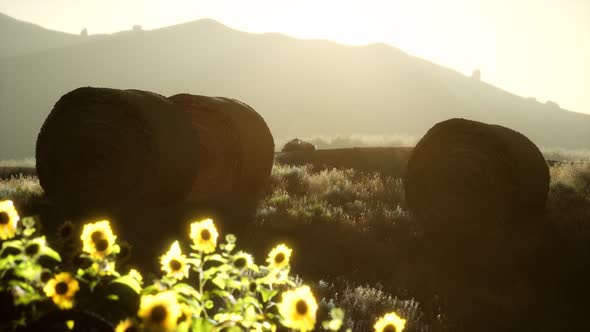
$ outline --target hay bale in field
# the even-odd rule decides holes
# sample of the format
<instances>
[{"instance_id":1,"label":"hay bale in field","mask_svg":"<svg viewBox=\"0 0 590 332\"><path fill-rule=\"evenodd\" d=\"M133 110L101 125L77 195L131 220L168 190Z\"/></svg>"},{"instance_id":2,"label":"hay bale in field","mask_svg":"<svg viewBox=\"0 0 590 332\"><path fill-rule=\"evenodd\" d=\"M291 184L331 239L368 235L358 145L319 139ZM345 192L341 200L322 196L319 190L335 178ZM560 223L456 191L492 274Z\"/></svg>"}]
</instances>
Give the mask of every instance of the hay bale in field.
<instances>
[{"instance_id":1,"label":"hay bale in field","mask_svg":"<svg viewBox=\"0 0 590 332\"><path fill-rule=\"evenodd\" d=\"M198 136L198 145L194 146L199 158L199 171L192 185L192 189L187 196L187 201L208 205L237 207L244 206L251 206L258 198L268 181L273 164L274 152L274 139L264 120L256 111L246 104L234 99L185 94L178 94L168 98L189 118L189 124L194 134Z\"/></svg>"},{"instance_id":2,"label":"hay bale in field","mask_svg":"<svg viewBox=\"0 0 590 332\"><path fill-rule=\"evenodd\" d=\"M517 330L516 322L531 325L522 319L540 310L544 290L539 288L538 263L538 252L548 233L542 222L549 186L549 169L539 149L524 135L505 127L461 119L451 119L437 124L427 132L414 149L407 166L405 181L406 203L425 231L431 261L434 265L433 284L438 292L445 298L447 314L454 323L453 331L491 331L506 330L509 325ZM504 317L497 321L492 317Z\"/></svg>"},{"instance_id":3,"label":"hay bale in field","mask_svg":"<svg viewBox=\"0 0 590 332\"><path fill-rule=\"evenodd\" d=\"M275 158L278 163L288 165L297 165L297 166L309 164L319 169L328 168L351 168L359 171L370 172L377 172L384 176L389 176L398 178L404 176L406 165L411 154L412 148L400 147L374 147L370 148L351 148L331 149L311 151L294 151L277 153Z\"/></svg>"},{"instance_id":4,"label":"hay bale in field","mask_svg":"<svg viewBox=\"0 0 590 332\"><path fill-rule=\"evenodd\" d=\"M179 112L169 100L162 96L144 91L85 87L74 90L61 97L44 123L38 136L36 148L37 171L40 183L48 197L66 209L90 211L115 211L129 205L144 204L164 205L186 197L194 178L198 155L192 151L198 137L188 129L186 114Z\"/></svg>"},{"instance_id":5,"label":"hay bale in field","mask_svg":"<svg viewBox=\"0 0 590 332\"><path fill-rule=\"evenodd\" d=\"M297 138L294 139L286 143L282 149L281 152L302 151L314 151L316 150L316 146L314 144L307 142L301 140Z\"/></svg>"},{"instance_id":6,"label":"hay bale in field","mask_svg":"<svg viewBox=\"0 0 590 332\"><path fill-rule=\"evenodd\" d=\"M421 139L415 148L407 165L405 184L407 204L424 226L427 232L441 233L462 233L505 224L518 224L544 213L549 183L549 170L543 156L537 147L525 136L508 128L462 119L452 119L437 124Z\"/></svg>"}]
</instances>

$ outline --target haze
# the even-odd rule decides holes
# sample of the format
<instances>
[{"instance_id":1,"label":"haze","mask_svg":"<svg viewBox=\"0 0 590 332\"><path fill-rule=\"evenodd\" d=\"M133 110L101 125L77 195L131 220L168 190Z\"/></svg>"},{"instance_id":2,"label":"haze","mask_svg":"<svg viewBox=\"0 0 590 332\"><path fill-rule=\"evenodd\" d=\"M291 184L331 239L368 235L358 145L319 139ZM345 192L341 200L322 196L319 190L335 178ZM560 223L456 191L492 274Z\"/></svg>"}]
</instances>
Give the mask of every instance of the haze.
<instances>
[{"instance_id":1,"label":"haze","mask_svg":"<svg viewBox=\"0 0 590 332\"><path fill-rule=\"evenodd\" d=\"M431 0L404 1L388 0L351 1L339 0L254 0L242 1L215 0L209 1L179 0L157 1L135 0L85 0L0 0L0 11L19 19L35 23L47 28L76 34L86 27L91 34L129 30L132 25L139 24L145 29L153 29L207 17L215 19L235 29L252 32L279 32L300 38L321 38L354 45L383 42L399 48L408 53L456 70L468 75L476 68L481 70L483 80L524 97L533 97L540 101L553 100L564 108L578 112L590 113L590 60L590 0L488 0L484 1L452 0L445 1Z\"/></svg>"}]
</instances>

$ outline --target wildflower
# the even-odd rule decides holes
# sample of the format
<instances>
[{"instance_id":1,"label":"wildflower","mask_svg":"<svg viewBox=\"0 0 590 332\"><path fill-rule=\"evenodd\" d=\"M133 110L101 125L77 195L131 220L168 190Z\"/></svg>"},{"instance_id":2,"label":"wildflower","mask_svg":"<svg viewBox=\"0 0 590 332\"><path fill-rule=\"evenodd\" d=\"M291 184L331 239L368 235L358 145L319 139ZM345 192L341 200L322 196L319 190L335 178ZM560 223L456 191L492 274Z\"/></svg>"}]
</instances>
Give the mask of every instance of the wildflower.
<instances>
[{"instance_id":1,"label":"wildflower","mask_svg":"<svg viewBox=\"0 0 590 332\"><path fill-rule=\"evenodd\" d=\"M279 245L272 249L266 261L269 263L269 267L273 269L280 269L288 265L289 265L291 253L292 253L292 249L283 244L279 244Z\"/></svg>"},{"instance_id":2,"label":"wildflower","mask_svg":"<svg viewBox=\"0 0 590 332\"><path fill-rule=\"evenodd\" d=\"M4 240L12 238L15 236L17 228L17 223L20 218L14 206L13 202L9 200L0 201L0 239Z\"/></svg>"},{"instance_id":3,"label":"wildflower","mask_svg":"<svg viewBox=\"0 0 590 332\"><path fill-rule=\"evenodd\" d=\"M45 247L46 245L46 241L45 237L39 237L34 239L27 242L25 246L24 253L28 256L32 258L37 258Z\"/></svg>"},{"instance_id":4,"label":"wildflower","mask_svg":"<svg viewBox=\"0 0 590 332\"><path fill-rule=\"evenodd\" d=\"M394 312L390 312L382 317L374 324L375 332L402 332L405 326L406 320L401 318Z\"/></svg>"},{"instance_id":5,"label":"wildflower","mask_svg":"<svg viewBox=\"0 0 590 332\"><path fill-rule=\"evenodd\" d=\"M250 254L242 252L239 252L234 256L232 261L233 265L233 266L239 270L244 270L248 268L253 265L253 258Z\"/></svg>"},{"instance_id":6,"label":"wildflower","mask_svg":"<svg viewBox=\"0 0 590 332\"><path fill-rule=\"evenodd\" d=\"M188 277L189 271L189 267L186 261L186 256L181 254L181 250L178 241L175 241L171 246L169 250L166 254L161 257L162 270L166 272L168 276L175 278L179 280Z\"/></svg>"},{"instance_id":7,"label":"wildflower","mask_svg":"<svg viewBox=\"0 0 590 332\"><path fill-rule=\"evenodd\" d=\"M162 331L175 331L178 319L181 315L181 309L176 299L175 293L171 291L167 291L152 295L146 295L141 297L140 308L137 315L143 320L149 330Z\"/></svg>"},{"instance_id":8,"label":"wildflower","mask_svg":"<svg viewBox=\"0 0 590 332\"><path fill-rule=\"evenodd\" d=\"M79 285L77 280L70 274L66 272L63 272L58 274L52 279L48 281L44 288L44 291L47 296L52 298L53 302L61 309L68 309L72 308L73 304L73 298L76 293L79 289Z\"/></svg>"},{"instance_id":9,"label":"wildflower","mask_svg":"<svg viewBox=\"0 0 590 332\"><path fill-rule=\"evenodd\" d=\"M119 322L115 329L115 332L133 332L138 331L140 330L139 325L132 320L131 319L127 319Z\"/></svg>"},{"instance_id":10,"label":"wildflower","mask_svg":"<svg viewBox=\"0 0 590 332\"><path fill-rule=\"evenodd\" d=\"M216 251L215 250L218 234L218 233L211 219L206 219L191 223L191 229L190 236L193 242L195 249L201 251L206 254Z\"/></svg>"},{"instance_id":11,"label":"wildflower","mask_svg":"<svg viewBox=\"0 0 590 332\"><path fill-rule=\"evenodd\" d=\"M285 291L282 295L282 301L278 306L279 312L284 320L283 325L287 327L304 331L308 331L313 330L316 320L316 314L318 307L317 303L309 287L307 286L303 286L293 290Z\"/></svg>"},{"instance_id":12,"label":"wildflower","mask_svg":"<svg viewBox=\"0 0 590 332\"><path fill-rule=\"evenodd\" d=\"M90 254L96 258L103 258L108 255L111 251L116 239L112 231L108 220L103 220L101 221L84 225L81 237L83 244L83 251Z\"/></svg>"}]
</instances>

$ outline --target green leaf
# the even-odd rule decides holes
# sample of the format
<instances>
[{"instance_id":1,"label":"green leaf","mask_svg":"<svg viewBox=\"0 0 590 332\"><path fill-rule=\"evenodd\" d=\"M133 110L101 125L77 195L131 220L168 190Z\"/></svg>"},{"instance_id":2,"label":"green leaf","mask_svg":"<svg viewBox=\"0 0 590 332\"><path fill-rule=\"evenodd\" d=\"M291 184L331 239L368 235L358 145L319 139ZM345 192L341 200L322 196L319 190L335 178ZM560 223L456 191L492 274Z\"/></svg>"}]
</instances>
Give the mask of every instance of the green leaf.
<instances>
[{"instance_id":1,"label":"green leaf","mask_svg":"<svg viewBox=\"0 0 590 332\"><path fill-rule=\"evenodd\" d=\"M263 302L267 302L279 292L278 290L270 290L263 287L260 287L259 290L263 300Z\"/></svg>"},{"instance_id":2,"label":"green leaf","mask_svg":"<svg viewBox=\"0 0 590 332\"><path fill-rule=\"evenodd\" d=\"M211 321L206 318L198 318L193 321L193 323L191 331L196 332L208 332L212 331L215 325Z\"/></svg>"},{"instance_id":3,"label":"green leaf","mask_svg":"<svg viewBox=\"0 0 590 332\"><path fill-rule=\"evenodd\" d=\"M113 283L117 283L125 285L132 289L135 293L140 294L142 290L141 286L138 281L134 278L128 275L124 275L124 276L117 278L112 281Z\"/></svg>"},{"instance_id":4,"label":"green leaf","mask_svg":"<svg viewBox=\"0 0 590 332\"><path fill-rule=\"evenodd\" d=\"M59 262L61 262L61 258L58 252L47 246L44 246L41 251L41 255L44 255L49 257Z\"/></svg>"},{"instance_id":5,"label":"green leaf","mask_svg":"<svg viewBox=\"0 0 590 332\"><path fill-rule=\"evenodd\" d=\"M118 301L119 300L119 296L115 294L109 294L108 296L107 294L107 299L115 301Z\"/></svg>"},{"instance_id":6,"label":"green leaf","mask_svg":"<svg viewBox=\"0 0 590 332\"><path fill-rule=\"evenodd\" d=\"M224 279L218 275L212 280L210 281L222 289L225 289L226 285L226 283Z\"/></svg>"},{"instance_id":7,"label":"green leaf","mask_svg":"<svg viewBox=\"0 0 590 332\"><path fill-rule=\"evenodd\" d=\"M172 287L173 290L180 294L184 295L188 297L193 297L200 300L201 299L201 295L196 289L189 285L185 283L178 283Z\"/></svg>"},{"instance_id":8,"label":"green leaf","mask_svg":"<svg viewBox=\"0 0 590 332\"><path fill-rule=\"evenodd\" d=\"M219 254L211 254L213 255L209 255L205 256L204 260L205 262L212 261L216 261L222 263L226 263L227 261L228 260L224 258Z\"/></svg>"}]
</instances>

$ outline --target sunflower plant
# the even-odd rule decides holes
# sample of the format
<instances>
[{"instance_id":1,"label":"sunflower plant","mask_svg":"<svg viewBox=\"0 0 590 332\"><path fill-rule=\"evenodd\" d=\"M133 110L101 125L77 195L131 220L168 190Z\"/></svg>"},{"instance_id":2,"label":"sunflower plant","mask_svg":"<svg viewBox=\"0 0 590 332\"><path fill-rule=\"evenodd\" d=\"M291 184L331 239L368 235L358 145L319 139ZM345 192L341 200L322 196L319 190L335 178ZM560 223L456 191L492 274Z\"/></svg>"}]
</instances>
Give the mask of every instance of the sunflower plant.
<instances>
[{"instance_id":1,"label":"sunflower plant","mask_svg":"<svg viewBox=\"0 0 590 332\"><path fill-rule=\"evenodd\" d=\"M19 309L16 314L0 323L0 330L15 331L18 326L26 326L51 311L76 309L93 312L111 323L115 332L143 331L178 332L221 331L276 331L282 328L288 328L294 331L309 331L313 330L340 331L344 329L344 310L332 307L329 320L319 322L318 317L318 303L310 287L299 282L290 275L290 262L293 250L283 243L277 245L269 253L264 265L256 264L253 256L236 248L236 236L228 234L223 243L219 242L219 234L212 219L197 220L191 223L187 243L174 240L159 258L162 274L145 286L141 272L131 268L126 274L117 270L117 261L121 252L121 248L108 220L91 221L84 225L79 240L81 251L75 258L76 264L64 263L60 254L49 246L44 236L38 235L35 218L20 218L11 201L0 202L0 295L7 294L11 297L13 306ZM403 331L405 321L393 313L380 319L375 325L375 331ZM65 328L70 328L77 322L70 320L64 323Z\"/></svg>"}]
</instances>

